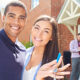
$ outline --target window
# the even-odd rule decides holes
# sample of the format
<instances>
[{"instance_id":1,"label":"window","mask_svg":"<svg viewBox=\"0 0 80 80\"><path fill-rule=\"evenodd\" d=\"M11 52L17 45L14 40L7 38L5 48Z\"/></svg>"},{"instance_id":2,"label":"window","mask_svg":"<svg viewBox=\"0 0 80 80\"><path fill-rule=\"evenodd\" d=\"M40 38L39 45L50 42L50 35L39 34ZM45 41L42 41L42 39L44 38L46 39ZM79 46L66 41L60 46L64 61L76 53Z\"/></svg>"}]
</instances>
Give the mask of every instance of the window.
<instances>
[{"instance_id":1,"label":"window","mask_svg":"<svg viewBox=\"0 0 80 80\"><path fill-rule=\"evenodd\" d=\"M80 23L78 26L78 33L80 33Z\"/></svg>"},{"instance_id":2,"label":"window","mask_svg":"<svg viewBox=\"0 0 80 80\"><path fill-rule=\"evenodd\" d=\"M32 0L31 6L31 10L32 9L39 5L39 0Z\"/></svg>"}]
</instances>

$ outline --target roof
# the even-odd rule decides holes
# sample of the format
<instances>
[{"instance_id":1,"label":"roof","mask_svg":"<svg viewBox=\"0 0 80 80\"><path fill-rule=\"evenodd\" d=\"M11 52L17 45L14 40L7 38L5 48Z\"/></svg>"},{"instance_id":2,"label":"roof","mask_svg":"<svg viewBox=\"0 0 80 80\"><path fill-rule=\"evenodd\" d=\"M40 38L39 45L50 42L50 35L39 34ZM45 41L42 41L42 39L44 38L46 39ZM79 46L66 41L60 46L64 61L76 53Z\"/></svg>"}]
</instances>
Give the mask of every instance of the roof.
<instances>
[{"instance_id":1,"label":"roof","mask_svg":"<svg viewBox=\"0 0 80 80\"><path fill-rule=\"evenodd\" d=\"M80 16L80 0L65 0L65 1L58 16L57 18L58 24L62 24L71 25L77 25L77 21Z\"/></svg>"}]
</instances>

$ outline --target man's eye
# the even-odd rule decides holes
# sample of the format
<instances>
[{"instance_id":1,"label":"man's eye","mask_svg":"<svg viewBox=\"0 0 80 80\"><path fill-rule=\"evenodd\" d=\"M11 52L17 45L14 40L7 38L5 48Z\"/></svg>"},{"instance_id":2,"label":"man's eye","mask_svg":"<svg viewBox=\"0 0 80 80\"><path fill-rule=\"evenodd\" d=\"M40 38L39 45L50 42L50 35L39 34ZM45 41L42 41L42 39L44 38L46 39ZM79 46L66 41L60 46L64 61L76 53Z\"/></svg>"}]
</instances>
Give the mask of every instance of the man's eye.
<instances>
[{"instance_id":1,"label":"man's eye","mask_svg":"<svg viewBox=\"0 0 80 80\"><path fill-rule=\"evenodd\" d=\"M14 16L13 15L9 15L9 17L13 18Z\"/></svg>"},{"instance_id":2,"label":"man's eye","mask_svg":"<svg viewBox=\"0 0 80 80\"><path fill-rule=\"evenodd\" d=\"M24 17L20 17L19 19L24 20L25 18Z\"/></svg>"}]
</instances>

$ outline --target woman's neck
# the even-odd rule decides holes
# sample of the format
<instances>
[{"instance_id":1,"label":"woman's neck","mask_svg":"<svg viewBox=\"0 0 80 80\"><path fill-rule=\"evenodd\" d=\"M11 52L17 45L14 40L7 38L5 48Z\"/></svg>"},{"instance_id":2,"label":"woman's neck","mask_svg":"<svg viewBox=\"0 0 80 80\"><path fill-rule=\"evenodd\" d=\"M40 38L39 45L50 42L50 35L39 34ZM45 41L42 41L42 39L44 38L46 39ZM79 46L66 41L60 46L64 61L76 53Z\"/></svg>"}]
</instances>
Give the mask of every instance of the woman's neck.
<instances>
[{"instance_id":1,"label":"woman's neck","mask_svg":"<svg viewBox=\"0 0 80 80\"><path fill-rule=\"evenodd\" d=\"M39 62L41 62L43 57L44 51L45 48L43 47L34 47L34 49L30 60L26 68L26 70L28 70L32 67L37 65L41 63Z\"/></svg>"},{"instance_id":2,"label":"woman's neck","mask_svg":"<svg viewBox=\"0 0 80 80\"><path fill-rule=\"evenodd\" d=\"M34 54L39 55L43 55L45 48L46 47L35 47L33 53Z\"/></svg>"}]
</instances>

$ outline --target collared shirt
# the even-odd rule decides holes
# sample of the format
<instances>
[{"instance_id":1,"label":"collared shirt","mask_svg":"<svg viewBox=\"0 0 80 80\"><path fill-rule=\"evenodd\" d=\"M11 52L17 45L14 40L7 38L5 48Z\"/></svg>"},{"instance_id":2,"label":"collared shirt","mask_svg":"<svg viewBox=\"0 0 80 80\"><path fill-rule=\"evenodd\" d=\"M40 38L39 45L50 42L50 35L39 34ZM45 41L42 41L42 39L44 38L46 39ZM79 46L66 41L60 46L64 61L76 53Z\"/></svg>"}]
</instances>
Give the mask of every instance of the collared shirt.
<instances>
[{"instance_id":1,"label":"collared shirt","mask_svg":"<svg viewBox=\"0 0 80 80\"><path fill-rule=\"evenodd\" d=\"M2 35L1 36L2 40L9 49L13 52L13 56L15 57L15 61L19 63L20 63L20 65L24 66L24 64L26 53L26 49L22 43L18 41L18 38L14 44L8 37L4 30L0 31L3 33L1 33Z\"/></svg>"},{"instance_id":2,"label":"collared shirt","mask_svg":"<svg viewBox=\"0 0 80 80\"><path fill-rule=\"evenodd\" d=\"M23 55L26 55L26 52L25 47L23 50L22 45L19 41L17 41L14 43L10 40L4 30L3 28L0 32L0 80L21 80L21 75L23 66L22 66L24 63L25 56Z\"/></svg>"},{"instance_id":3,"label":"collared shirt","mask_svg":"<svg viewBox=\"0 0 80 80\"><path fill-rule=\"evenodd\" d=\"M76 38L74 41L73 39L70 43L70 45L71 57L74 58L80 57L78 49L78 42Z\"/></svg>"},{"instance_id":4,"label":"collared shirt","mask_svg":"<svg viewBox=\"0 0 80 80\"><path fill-rule=\"evenodd\" d=\"M21 50L17 50L20 52L17 54L17 59L14 53L15 60L21 64L23 67L24 65L24 63L26 58L25 58L27 53L26 49L22 43L17 40L16 40L15 44L17 44Z\"/></svg>"}]
</instances>

